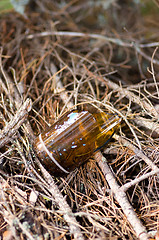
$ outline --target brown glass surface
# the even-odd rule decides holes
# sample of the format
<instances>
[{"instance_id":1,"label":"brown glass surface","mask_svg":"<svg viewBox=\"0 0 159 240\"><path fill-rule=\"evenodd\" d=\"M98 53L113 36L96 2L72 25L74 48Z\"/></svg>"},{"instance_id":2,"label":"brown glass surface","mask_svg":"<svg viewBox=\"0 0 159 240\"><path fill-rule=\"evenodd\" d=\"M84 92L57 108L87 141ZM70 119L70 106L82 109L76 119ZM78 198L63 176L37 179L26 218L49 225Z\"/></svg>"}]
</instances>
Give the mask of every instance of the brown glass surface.
<instances>
[{"instance_id":1,"label":"brown glass surface","mask_svg":"<svg viewBox=\"0 0 159 240\"><path fill-rule=\"evenodd\" d=\"M83 111L79 112L74 110L67 113L62 117L46 131L41 134L41 137L45 145L56 161L67 171L71 171L80 165L93 155L93 152L98 148L103 146L105 142L109 139L120 123L120 118L116 115L111 116L105 113L98 113L92 114L87 111ZM63 172L51 159L46 152L43 147L38 136L35 141L34 147L38 156L42 163L52 174L57 176Z\"/></svg>"}]
</instances>

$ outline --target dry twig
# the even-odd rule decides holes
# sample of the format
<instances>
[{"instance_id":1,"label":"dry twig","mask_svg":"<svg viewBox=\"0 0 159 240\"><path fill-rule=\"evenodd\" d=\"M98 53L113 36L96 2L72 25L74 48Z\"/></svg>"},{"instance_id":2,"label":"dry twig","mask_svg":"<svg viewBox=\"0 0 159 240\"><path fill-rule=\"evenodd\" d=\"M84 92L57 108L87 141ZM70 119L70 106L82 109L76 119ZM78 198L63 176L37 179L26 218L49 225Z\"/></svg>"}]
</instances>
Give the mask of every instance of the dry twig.
<instances>
[{"instance_id":1,"label":"dry twig","mask_svg":"<svg viewBox=\"0 0 159 240\"><path fill-rule=\"evenodd\" d=\"M125 47L135 48L135 50L141 54L144 57L150 61L152 60L153 63L159 65L159 61L156 59L150 59L152 58L148 56L140 49L143 48L150 47L159 46L159 42L151 43L149 45L139 44L132 41L130 42L125 42L120 39L116 38L107 37L103 35L98 34L94 34L78 32L60 31L49 32L49 31L47 32L38 33L34 34L31 34L25 37L27 39L31 39L39 37L54 36L59 36L76 37L82 37L91 38L107 42L113 43L120 46Z\"/></svg>"},{"instance_id":2,"label":"dry twig","mask_svg":"<svg viewBox=\"0 0 159 240\"><path fill-rule=\"evenodd\" d=\"M30 99L27 99L24 103L16 113L10 122L8 122L4 128L0 131L0 147L4 146L7 143L11 140L11 138L26 120L28 113L31 109L32 105L32 103Z\"/></svg>"},{"instance_id":3,"label":"dry twig","mask_svg":"<svg viewBox=\"0 0 159 240\"><path fill-rule=\"evenodd\" d=\"M31 4L30 11L26 12L29 17L27 21L13 13L1 16L0 41L1 39L0 64L1 74L0 78L1 98L0 106L1 110L0 119L0 147L4 146L2 152L4 173L1 169L1 174L9 184L10 188L3 188L3 194L7 197L2 199L0 209L16 240L16 227L22 232L21 236L33 237L29 219L25 216L25 223L28 223L28 230L22 223L21 212L31 210L39 223L40 231L35 231L39 238L44 225L49 238L68 238L73 237L77 239L89 238L93 240L118 238L136 240L136 236L144 240L148 238L146 231L157 231L158 189L158 121L159 113L157 109L159 92L158 75L158 51L153 49L159 46L158 40L157 21L153 19L147 25L143 15L137 11L141 3L135 8L131 5L110 1L108 10L103 9L105 1L99 1L98 8L94 1L74 1L61 5L61 1L43 0L45 1L35 1L34 11ZM122 137L114 136L117 141L109 145L110 151L104 151L112 160L112 171L117 172L118 181L122 183L120 187L117 183L106 161L100 154L96 155L104 176L95 161L91 161L65 178L56 179L58 184L43 170L45 181L33 167L36 159L31 149L30 138L31 130L29 123L32 127L35 135L41 132L41 128L54 122L57 117L72 106L81 109L97 108L102 111L106 110L118 114L126 124L120 130ZM24 122L31 107L31 103L29 99L22 105L26 98L31 99L33 103L33 110L29 116L29 121ZM21 139L15 141L11 148L10 140L15 137L16 131ZM22 190L25 197L24 201L18 196ZM18 129L23 123L23 135ZM36 196L31 194L29 200L28 195L33 192L37 192ZM129 15L125 9L131 9ZM128 202L126 193L130 197ZM14 224L14 216L17 224ZM109 192L108 182L111 189ZM140 215L141 222L137 216ZM30 206L29 210L25 206ZM134 18L134 9L136 20Z\"/></svg>"},{"instance_id":4,"label":"dry twig","mask_svg":"<svg viewBox=\"0 0 159 240\"><path fill-rule=\"evenodd\" d=\"M158 172L159 170L159 169L145 154L133 144L129 141L123 138L124 137L119 137L119 136L115 134L114 137L117 140L125 146L127 147L134 152L136 156L141 158L152 170Z\"/></svg>"},{"instance_id":5,"label":"dry twig","mask_svg":"<svg viewBox=\"0 0 159 240\"><path fill-rule=\"evenodd\" d=\"M129 202L125 193L120 187L117 183L115 178L110 169L107 163L106 157L105 159L100 152L99 152L95 154L95 158L99 165L108 183L115 198L121 207L127 218L129 222L132 226L137 236L140 240L148 240L149 238L145 228L137 216L133 208Z\"/></svg>"},{"instance_id":6,"label":"dry twig","mask_svg":"<svg viewBox=\"0 0 159 240\"><path fill-rule=\"evenodd\" d=\"M51 176L45 169L41 164L39 161L38 164L42 172L45 179L47 186L48 184L48 189L49 191L52 195L55 200L56 204L59 206L60 210L60 211L63 215L65 221L66 221L70 228L70 234L73 235L74 239L77 240L84 240L84 238L81 232L80 226L76 220L71 209L65 199L62 195L55 183L52 177Z\"/></svg>"}]
</instances>

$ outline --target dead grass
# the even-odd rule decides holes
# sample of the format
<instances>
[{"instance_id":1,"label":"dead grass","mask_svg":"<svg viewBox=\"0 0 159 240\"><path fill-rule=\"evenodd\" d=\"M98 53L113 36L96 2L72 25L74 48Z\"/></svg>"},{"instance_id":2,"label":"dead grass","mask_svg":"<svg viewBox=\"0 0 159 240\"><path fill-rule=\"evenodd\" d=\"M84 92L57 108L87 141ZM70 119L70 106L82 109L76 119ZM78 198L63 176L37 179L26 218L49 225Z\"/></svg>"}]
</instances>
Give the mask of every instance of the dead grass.
<instances>
[{"instance_id":1,"label":"dead grass","mask_svg":"<svg viewBox=\"0 0 159 240\"><path fill-rule=\"evenodd\" d=\"M0 101L0 144L1 150L0 161L1 165L0 174L0 229L1 239L106 239L110 240L121 239L142 239L157 238L158 225L159 191L159 170L158 166L159 156L159 88L158 15L148 14L145 9L147 5L143 3L112 1L108 5L103 1L69 1L65 4L59 1L44 0L32 2L26 9L26 18L14 12L9 12L0 16L0 38L1 46L0 75L0 88L1 92ZM91 110L97 108L119 114L123 120L123 124L110 143L85 164L78 169L63 178L54 178L42 167L35 154L32 145L35 136L60 117L62 113L75 106L79 109ZM151 8L158 8L157 1L153 1Z\"/></svg>"}]
</instances>

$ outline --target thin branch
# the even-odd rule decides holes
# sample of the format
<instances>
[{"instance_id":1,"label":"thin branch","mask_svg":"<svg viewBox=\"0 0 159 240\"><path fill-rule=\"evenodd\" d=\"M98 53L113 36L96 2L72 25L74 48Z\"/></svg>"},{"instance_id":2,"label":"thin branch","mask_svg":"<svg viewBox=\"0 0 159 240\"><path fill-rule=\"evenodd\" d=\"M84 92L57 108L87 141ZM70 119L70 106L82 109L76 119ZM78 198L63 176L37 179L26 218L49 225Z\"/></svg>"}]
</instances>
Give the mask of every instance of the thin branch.
<instances>
[{"instance_id":1,"label":"thin branch","mask_svg":"<svg viewBox=\"0 0 159 240\"><path fill-rule=\"evenodd\" d=\"M93 34L78 32L61 31L56 31L52 32L46 31L48 32L44 32L33 34L28 35L27 34L26 39L32 39L36 37L54 36L60 36L77 37L82 37L98 39L114 43L120 46L131 47L133 46L133 44L132 42L128 43L127 41L127 43L122 41L122 40L114 38L107 37L103 35L97 34Z\"/></svg>"},{"instance_id":2,"label":"thin branch","mask_svg":"<svg viewBox=\"0 0 159 240\"><path fill-rule=\"evenodd\" d=\"M64 102L68 109L72 108L74 104L72 104L74 103L70 101L70 99L69 95L64 86L60 78L59 73L64 70L67 66L66 66L61 69L59 70L61 71L57 71L57 69L54 63L51 63L51 65L50 69L51 73L53 76L52 78L56 79L55 80L56 87L55 88L55 93L59 93L61 92L60 96L62 101Z\"/></svg>"},{"instance_id":3,"label":"thin branch","mask_svg":"<svg viewBox=\"0 0 159 240\"><path fill-rule=\"evenodd\" d=\"M59 207L61 212L62 213L65 220L68 224L70 228L70 234L73 235L75 240L84 240L84 238L82 234L78 223L75 218L71 209L65 199L62 195L55 183L52 177L51 176L45 169L37 159L37 162L41 170L46 182L47 182L49 192L51 193L54 198L56 203Z\"/></svg>"},{"instance_id":4,"label":"thin branch","mask_svg":"<svg viewBox=\"0 0 159 240\"><path fill-rule=\"evenodd\" d=\"M60 31L46 31L48 32L44 32L33 34L28 35L24 38L28 39L32 39L38 37L55 36L61 36L76 37L80 37L91 38L113 43L119 46L134 48L135 48L137 52L139 52L142 56L150 61L152 60L153 62L154 64L158 64L159 66L159 61L155 59L153 59L153 60L143 52L142 52L140 48L144 48L149 47L159 46L159 44L158 42L152 43L148 45L144 44L139 44L133 41L122 41L121 39L108 37L100 34L93 34L78 32Z\"/></svg>"},{"instance_id":5,"label":"thin branch","mask_svg":"<svg viewBox=\"0 0 159 240\"><path fill-rule=\"evenodd\" d=\"M31 110L32 104L32 103L30 99L27 99L20 108L15 115L11 121L6 124L6 125L0 132L0 147L4 146L4 145L10 141L12 136L14 135L19 128L24 122L25 121L29 111Z\"/></svg>"},{"instance_id":6,"label":"thin branch","mask_svg":"<svg viewBox=\"0 0 159 240\"><path fill-rule=\"evenodd\" d=\"M145 228L142 224L142 223L137 216L127 197L125 192L121 189L116 180L113 174L110 169L106 159L100 152L98 152L95 154L95 158L99 165L110 187L115 198L121 207L129 222L132 226L137 236L140 240L148 240L149 238Z\"/></svg>"},{"instance_id":7,"label":"thin branch","mask_svg":"<svg viewBox=\"0 0 159 240\"><path fill-rule=\"evenodd\" d=\"M121 87L117 84L112 82L108 79L104 78L104 79L107 83L110 88L119 92L117 93L121 95L121 96L125 96L128 99L139 105L144 109L142 110L146 110L148 114L150 114L156 118L158 119L159 115L155 108L154 107L148 99L144 100L146 99L141 99L140 96L138 96L135 94L129 89L129 90L123 87ZM142 96L145 98L147 98L144 95Z\"/></svg>"},{"instance_id":8,"label":"thin branch","mask_svg":"<svg viewBox=\"0 0 159 240\"><path fill-rule=\"evenodd\" d=\"M120 189L125 192L131 187L148 178L154 175L159 173L159 169L157 170L158 169L154 170L139 177L134 179L135 180L132 180L129 182L123 185Z\"/></svg>"},{"instance_id":9,"label":"thin branch","mask_svg":"<svg viewBox=\"0 0 159 240\"><path fill-rule=\"evenodd\" d=\"M148 129L153 132L157 132L155 133L159 134L159 125L157 121L156 122L152 121L149 119L142 117L138 116L140 117L137 116L133 119L134 121L137 125Z\"/></svg>"},{"instance_id":10,"label":"thin branch","mask_svg":"<svg viewBox=\"0 0 159 240\"><path fill-rule=\"evenodd\" d=\"M122 143L122 145L127 147L132 151L134 152L136 156L142 159L153 171L157 171L158 173L159 169L141 150L134 145L129 141L123 138L124 137L120 137L117 135L115 133L113 137L117 140Z\"/></svg>"}]
</instances>

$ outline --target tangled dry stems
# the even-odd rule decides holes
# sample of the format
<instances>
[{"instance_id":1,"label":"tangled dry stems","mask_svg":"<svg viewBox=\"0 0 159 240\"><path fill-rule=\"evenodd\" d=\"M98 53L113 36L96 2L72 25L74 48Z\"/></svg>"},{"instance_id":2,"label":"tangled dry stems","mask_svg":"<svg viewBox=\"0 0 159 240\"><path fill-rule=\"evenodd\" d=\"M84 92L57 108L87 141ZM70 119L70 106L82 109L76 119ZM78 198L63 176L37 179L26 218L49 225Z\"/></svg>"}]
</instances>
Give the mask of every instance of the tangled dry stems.
<instances>
[{"instance_id":1,"label":"tangled dry stems","mask_svg":"<svg viewBox=\"0 0 159 240\"><path fill-rule=\"evenodd\" d=\"M37 0L37 13L32 12L27 20L10 12L7 17L3 15L0 20L3 26L1 33L1 59L0 63L1 73L0 79L1 95L0 107L1 111L1 127L0 138L1 154L0 159L2 167L0 171L1 177L0 191L1 236L9 236L15 239L60 239L147 239L155 234L158 229L158 178L159 174L158 161L159 157L158 145L159 129L158 118L159 114L158 101L159 92L157 71L158 67L158 51L153 48L158 46L158 42L141 41L138 33L132 30L140 26L139 17L136 25L130 21L129 32L133 36L114 34L114 38L105 32L102 25L98 28L94 25L92 34L89 30L89 19L85 27L83 23L85 8L83 4L70 5L60 9L57 3L53 7L50 0L41 2ZM35 136L45 128L59 118L61 114L72 107L90 110L98 108L119 114L123 118L123 123L118 133L114 135L114 139L102 152L95 155L83 166L63 178L54 178L45 170L36 157L32 145ZM45 12L49 13L45 17L47 21L40 15ZM45 23L54 19L51 27ZM149 71L144 71L145 64L149 67ZM133 67L132 58L138 65ZM116 7L113 13L118 14ZM80 16L81 23L77 24Z\"/></svg>"}]
</instances>

